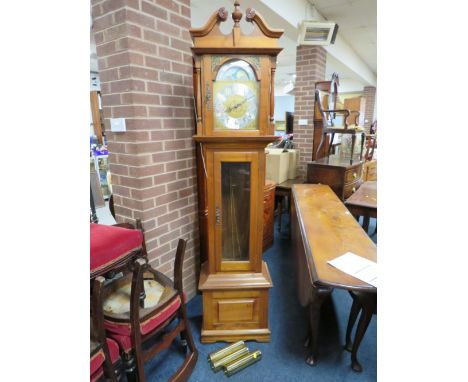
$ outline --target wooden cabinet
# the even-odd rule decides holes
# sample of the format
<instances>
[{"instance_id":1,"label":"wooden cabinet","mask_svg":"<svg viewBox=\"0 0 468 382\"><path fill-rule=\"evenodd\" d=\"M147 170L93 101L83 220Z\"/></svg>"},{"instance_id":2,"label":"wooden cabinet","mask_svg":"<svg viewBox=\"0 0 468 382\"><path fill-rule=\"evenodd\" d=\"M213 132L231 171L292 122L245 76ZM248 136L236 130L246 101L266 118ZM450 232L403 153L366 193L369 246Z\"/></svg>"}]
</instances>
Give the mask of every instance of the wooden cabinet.
<instances>
[{"instance_id":1,"label":"wooden cabinet","mask_svg":"<svg viewBox=\"0 0 468 382\"><path fill-rule=\"evenodd\" d=\"M263 209L263 252L267 249L273 244L274 236L274 218L275 196L276 182L270 180L266 180L264 191Z\"/></svg>"},{"instance_id":2,"label":"wooden cabinet","mask_svg":"<svg viewBox=\"0 0 468 382\"><path fill-rule=\"evenodd\" d=\"M277 139L274 135L274 76L276 68L276 57L281 50L278 46L278 40L284 31L270 29L260 15L252 9L246 9L246 21L252 23L253 31L247 35L242 32L239 24L243 16L237 1L232 14L234 25L230 36L220 31L219 24L227 19L229 13L223 7L212 15L204 27L190 29L194 44L193 50L196 133L193 138L196 143L199 216L200 226L200 243L202 264L200 273L199 288L203 294L203 320L201 336L201 342L249 340L269 341L271 333L268 324L268 292L272 285L267 265L262 259L264 223L265 157L265 146Z\"/></svg>"},{"instance_id":3,"label":"wooden cabinet","mask_svg":"<svg viewBox=\"0 0 468 382\"><path fill-rule=\"evenodd\" d=\"M357 161L352 164L348 163L351 162L334 155L331 156L322 158L313 162L307 164L307 179L306 183L313 183L329 185L339 198L344 201L356 191L362 183L362 175L363 161Z\"/></svg>"}]
</instances>

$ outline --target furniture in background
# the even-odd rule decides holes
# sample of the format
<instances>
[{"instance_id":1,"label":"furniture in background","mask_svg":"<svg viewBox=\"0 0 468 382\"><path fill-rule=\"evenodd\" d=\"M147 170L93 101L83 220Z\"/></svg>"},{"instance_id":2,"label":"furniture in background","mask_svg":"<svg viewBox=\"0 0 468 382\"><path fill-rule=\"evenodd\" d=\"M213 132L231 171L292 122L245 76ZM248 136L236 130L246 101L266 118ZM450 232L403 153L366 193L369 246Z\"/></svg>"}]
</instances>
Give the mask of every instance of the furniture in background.
<instances>
[{"instance_id":1,"label":"furniture in background","mask_svg":"<svg viewBox=\"0 0 468 382\"><path fill-rule=\"evenodd\" d=\"M374 153L376 148L377 148L377 120L375 120L370 127L370 131L369 134L366 134L366 146L365 161L372 161L374 157Z\"/></svg>"},{"instance_id":2,"label":"furniture in background","mask_svg":"<svg viewBox=\"0 0 468 382\"><path fill-rule=\"evenodd\" d=\"M263 228L263 208L265 180L265 146L278 139L274 135L274 87L277 56L282 49L277 43L284 31L271 29L254 9L246 9L246 20L251 23L254 31L247 35L240 29L240 21L243 15L236 0L232 14L234 23L231 33L227 35L220 30L220 24L228 19L228 12L224 7L214 12L203 27L190 29L193 45L193 80L195 100L196 130L194 137L197 153L198 199L200 223L200 245L203 259L198 286L203 295L203 319L200 342L206 343L220 341L234 342L240 340L270 341L271 332L268 323L268 294L272 284L267 264L262 260Z\"/></svg>"},{"instance_id":3,"label":"furniture in background","mask_svg":"<svg viewBox=\"0 0 468 382\"><path fill-rule=\"evenodd\" d=\"M296 178L296 173L298 156L299 154L297 150L290 148L289 149L283 148L277 148L273 146L269 146L265 149L266 157L266 178L278 183L282 183L289 179L293 179ZM287 143L287 138L284 138L282 142Z\"/></svg>"},{"instance_id":4,"label":"furniture in background","mask_svg":"<svg viewBox=\"0 0 468 382\"><path fill-rule=\"evenodd\" d=\"M286 126L286 134L293 134L294 118L294 113L290 112L286 112L285 114Z\"/></svg>"},{"instance_id":5,"label":"furniture in background","mask_svg":"<svg viewBox=\"0 0 468 382\"><path fill-rule=\"evenodd\" d=\"M343 108L347 110L359 111L361 115L364 110L363 105L363 97L359 96L356 97L350 98L345 98L343 102ZM354 114L348 117L347 123L349 124L353 124L354 122Z\"/></svg>"},{"instance_id":6,"label":"furniture in background","mask_svg":"<svg viewBox=\"0 0 468 382\"><path fill-rule=\"evenodd\" d=\"M268 180L266 180L264 191L264 198L263 231L263 253L273 244L274 238L274 230L275 196L276 182Z\"/></svg>"},{"instance_id":7,"label":"furniture in background","mask_svg":"<svg viewBox=\"0 0 468 382\"><path fill-rule=\"evenodd\" d=\"M108 155L97 155L93 154L91 159L92 163L90 170L93 174L93 170L98 176L99 185L101 189L101 194L106 201L110 196L111 192L111 187L108 179L109 169L108 159Z\"/></svg>"},{"instance_id":8,"label":"furniture in background","mask_svg":"<svg viewBox=\"0 0 468 382\"><path fill-rule=\"evenodd\" d=\"M91 184L90 187L90 223L98 223L98 219L96 211L96 208L93 195L93 190Z\"/></svg>"},{"instance_id":9,"label":"furniture in background","mask_svg":"<svg viewBox=\"0 0 468 382\"><path fill-rule=\"evenodd\" d=\"M377 258L376 246L348 211L329 186L312 184L295 184L292 189L293 200L291 218L292 238L298 294L301 305L309 308L310 336L311 353L306 362L310 365L316 365L318 352L317 345L320 332L319 322L321 305L330 294L335 287L353 292L358 301L358 306L365 310L367 314L361 316L352 348L351 360L353 370L358 371L362 370L357 359L358 349L371 317L368 312L374 309L373 303L376 298L377 288L342 272L327 263L349 251L357 255L375 262Z\"/></svg>"},{"instance_id":10,"label":"furniture in background","mask_svg":"<svg viewBox=\"0 0 468 382\"><path fill-rule=\"evenodd\" d=\"M93 130L100 144L104 144L104 130L105 132L104 125L102 115L102 111L100 107L101 104L100 99L101 95L99 91L90 91L90 101L91 111Z\"/></svg>"},{"instance_id":11,"label":"furniture in background","mask_svg":"<svg viewBox=\"0 0 468 382\"><path fill-rule=\"evenodd\" d=\"M275 196L278 201L278 232L281 232L282 226L282 215L284 211L289 212L291 211L291 190L293 185L296 184L304 183L303 177L297 177L294 179L289 179L277 185L275 191Z\"/></svg>"},{"instance_id":12,"label":"furniture in background","mask_svg":"<svg viewBox=\"0 0 468 382\"><path fill-rule=\"evenodd\" d=\"M312 160L315 160L324 157L329 150L329 143L327 138L319 151L319 141L320 143L323 135L323 128L328 126L327 120L331 118L330 114L327 112L322 113L317 100L315 100L314 113L314 126L312 154ZM320 81L315 83L315 90L314 97L317 98L316 94L318 90L323 97L322 102L323 103L322 110L336 109L339 80L338 74L333 73L331 81ZM325 116L325 121L322 120Z\"/></svg>"},{"instance_id":13,"label":"furniture in background","mask_svg":"<svg viewBox=\"0 0 468 382\"><path fill-rule=\"evenodd\" d=\"M135 359L136 367L135 372L127 374L130 380L145 381L144 363L160 352L170 347L173 341L179 336L186 355L183 363L170 379L172 381L187 381L195 366L198 358L198 352L195 346L186 314L186 303L183 291L182 278L183 264L186 242L180 238L177 248L174 266L174 283L162 273L155 270L149 265L146 259L140 258L133 263L133 272L105 284L101 282L95 286L95 292L101 296L101 302L104 306L104 325L109 336L118 343L124 358L128 360ZM170 324L174 322L178 322L175 326Z\"/></svg>"},{"instance_id":14,"label":"furniture in background","mask_svg":"<svg viewBox=\"0 0 468 382\"><path fill-rule=\"evenodd\" d=\"M345 205L354 217L359 221L359 217L363 215L363 228L366 233L368 232L369 223L370 217L377 218L377 181L367 181L362 184L360 188L345 201Z\"/></svg>"},{"instance_id":15,"label":"furniture in background","mask_svg":"<svg viewBox=\"0 0 468 382\"><path fill-rule=\"evenodd\" d=\"M365 157L364 155L365 161L371 161L373 158L374 153L377 146L377 140L375 134L366 134L366 142L365 144L366 148Z\"/></svg>"},{"instance_id":16,"label":"furniture in background","mask_svg":"<svg viewBox=\"0 0 468 382\"><path fill-rule=\"evenodd\" d=\"M337 155L331 155L333 156L324 157L312 162L307 163L307 172L306 183L317 183L329 185L339 198L343 201L350 197L359 188L362 183L362 174L363 162L359 161L352 164L347 160Z\"/></svg>"},{"instance_id":17,"label":"furniture in background","mask_svg":"<svg viewBox=\"0 0 468 382\"><path fill-rule=\"evenodd\" d=\"M315 147L315 137L317 128L320 124L319 130L321 134L320 143L316 149L315 160L331 155L334 139L336 134L341 134L342 139L346 135L351 135L351 145L349 157L350 165L354 160L356 137L358 133L361 137L359 156L359 161L361 161L365 138L365 133L363 128L359 127L359 118L360 112L343 109L337 109L336 105L338 81L338 75L334 73L331 81L320 82L316 82L315 98L314 121L314 149ZM330 133L330 139L327 138ZM343 141L341 145L343 150Z\"/></svg>"},{"instance_id":18,"label":"furniture in background","mask_svg":"<svg viewBox=\"0 0 468 382\"><path fill-rule=\"evenodd\" d=\"M97 171L94 170L94 168L91 168L90 173L90 180L91 194L95 209L96 208L100 208L105 206L105 202L101 186L99 179L99 175Z\"/></svg>"},{"instance_id":19,"label":"furniture in background","mask_svg":"<svg viewBox=\"0 0 468 382\"><path fill-rule=\"evenodd\" d=\"M362 179L364 182L367 181L376 181L377 179L377 161L378 160L374 159L373 160L364 162L363 166L362 175L363 173Z\"/></svg>"}]
</instances>

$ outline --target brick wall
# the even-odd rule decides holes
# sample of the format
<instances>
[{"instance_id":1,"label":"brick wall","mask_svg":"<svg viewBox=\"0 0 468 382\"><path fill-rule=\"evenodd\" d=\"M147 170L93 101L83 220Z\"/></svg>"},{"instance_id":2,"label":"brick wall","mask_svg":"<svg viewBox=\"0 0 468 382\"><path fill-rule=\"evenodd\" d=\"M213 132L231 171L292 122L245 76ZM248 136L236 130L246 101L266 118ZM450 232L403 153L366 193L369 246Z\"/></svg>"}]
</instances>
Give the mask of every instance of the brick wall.
<instances>
[{"instance_id":1,"label":"brick wall","mask_svg":"<svg viewBox=\"0 0 468 382\"><path fill-rule=\"evenodd\" d=\"M376 88L372 86L366 86L363 90L363 99L365 100L364 113L364 126L367 132L369 132L371 124L372 124L373 120L374 108L375 104Z\"/></svg>"},{"instance_id":2,"label":"brick wall","mask_svg":"<svg viewBox=\"0 0 468 382\"><path fill-rule=\"evenodd\" d=\"M137 218L142 219L150 262L156 268L172 278L175 251L179 237L188 239L184 266L184 288L189 298L196 294L195 270L199 252L195 160L194 144L191 138L194 132L193 107L191 38L187 30L190 26L190 0L92 0L93 33L96 40L103 109L109 149L109 158L117 221L133 221ZM109 118L126 117L127 132L111 133Z\"/></svg>"},{"instance_id":3,"label":"brick wall","mask_svg":"<svg viewBox=\"0 0 468 382\"><path fill-rule=\"evenodd\" d=\"M298 46L296 52L296 70L295 93L294 130L294 140L296 147L299 151L298 169L298 175L304 176L307 168L306 163L312 161L313 129L314 106L315 104L314 98L315 82L325 80L326 52L324 48L320 46ZM307 119L307 125L303 126L299 125L299 119Z\"/></svg>"}]
</instances>

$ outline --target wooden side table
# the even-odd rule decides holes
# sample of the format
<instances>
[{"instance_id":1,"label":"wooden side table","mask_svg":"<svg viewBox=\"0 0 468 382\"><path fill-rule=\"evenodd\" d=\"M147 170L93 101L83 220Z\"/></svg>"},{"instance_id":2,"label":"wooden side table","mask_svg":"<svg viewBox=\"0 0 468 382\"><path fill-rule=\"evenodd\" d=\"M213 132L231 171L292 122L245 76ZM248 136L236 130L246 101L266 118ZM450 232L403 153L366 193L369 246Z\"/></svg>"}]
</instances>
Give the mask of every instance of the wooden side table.
<instances>
[{"instance_id":1,"label":"wooden side table","mask_svg":"<svg viewBox=\"0 0 468 382\"><path fill-rule=\"evenodd\" d=\"M263 253L267 249L273 244L274 236L274 220L275 194L276 182L270 180L266 180L264 191L264 205L263 226L264 224L263 233Z\"/></svg>"},{"instance_id":2,"label":"wooden side table","mask_svg":"<svg viewBox=\"0 0 468 382\"><path fill-rule=\"evenodd\" d=\"M278 216L279 214L279 220L278 231L281 232L282 224L282 216L283 210L290 211L291 209L291 199L292 201L291 192L292 186L295 184L299 184L304 183L304 179L301 177L297 177L294 179L289 179L277 185L275 191L275 196L280 197L281 199L279 207Z\"/></svg>"},{"instance_id":3,"label":"wooden side table","mask_svg":"<svg viewBox=\"0 0 468 382\"><path fill-rule=\"evenodd\" d=\"M346 200L349 197L359 188L362 182L362 174L363 162L358 160L350 164L350 161L342 158L336 155L332 155L309 163L307 163L307 183L324 184L329 185L332 189L342 201Z\"/></svg>"},{"instance_id":4,"label":"wooden side table","mask_svg":"<svg viewBox=\"0 0 468 382\"><path fill-rule=\"evenodd\" d=\"M346 206L353 216L357 219L361 216L363 216L363 228L367 233L369 224L370 217L377 218L377 181L367 181L362 184L360 188L345 201Z\"/></svg>"}]
</instances>

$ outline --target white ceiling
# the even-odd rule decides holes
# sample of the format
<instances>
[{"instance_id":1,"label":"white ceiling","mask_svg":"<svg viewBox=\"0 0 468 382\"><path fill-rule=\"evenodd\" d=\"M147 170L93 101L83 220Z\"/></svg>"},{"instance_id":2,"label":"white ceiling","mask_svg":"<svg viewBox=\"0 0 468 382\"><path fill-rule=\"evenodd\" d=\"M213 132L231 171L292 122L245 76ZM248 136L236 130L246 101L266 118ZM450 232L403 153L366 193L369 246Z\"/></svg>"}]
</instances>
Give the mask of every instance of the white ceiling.
<instances>
[{"instance_id":1,"label":"white ceiling","mask_svg":"<svg viewBox=\"0 0 468 382\"><path fill-rule=\"evenodd\" d=\"M331 21L337 22L339 26L339 35L346 40L353 49L363 60L376 75L377 73L377 0L311 0L310 2L315 5L316 9L326 18Z\"/></svg>"},{"instance_id":2,"label":"white ceiling","mask_svg":"<svg viewBox=\"0 0 468 382\"><path fill-rule=\"evenodd\" d=\"M345 40L375 75L377 70L376 49L376 0L308 0L322 16L331 21L337 22L339 26L338 34ZM295 72L295 61L298 29L285 22L282 16L267 6L260 0L242 0L241 9L252 7L262 14L272 28L284 28L285 32L279 42L283 50L278 57L278 62L276 82L278 88L285 85L288 81L292 80ZM212 13L221 7L225 7L230 13L233 9L234 0L191 0L191 17L192 27L200 27L204 25ZM330 77L333 72L338 72L340 76L340 92L352 92L361 91L365 85L350 69L327 53L326 79ZM221 24L223 31L227 33L232 27L232 21L230 17L227 21ZM245 24L241 22L241 27Z\"/></svg>"}]
</instances>

